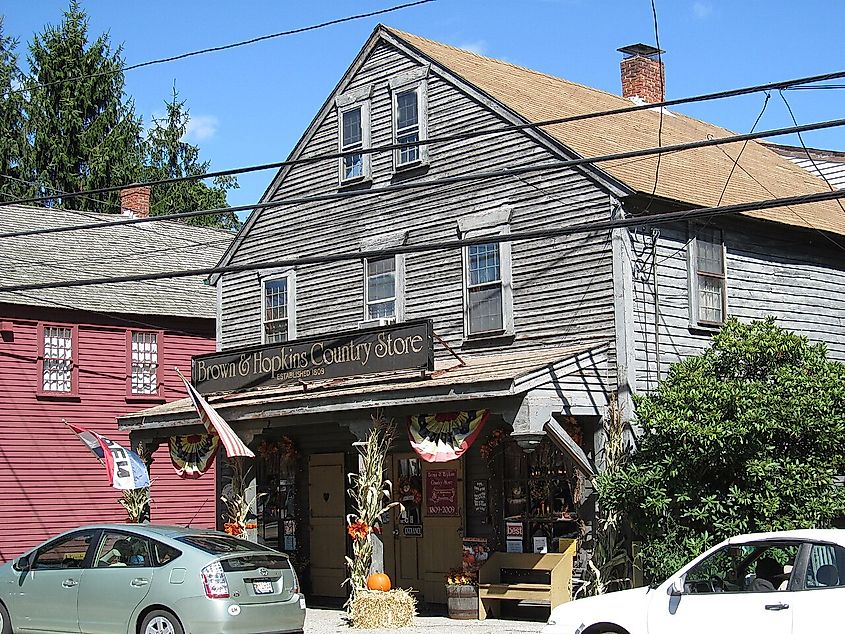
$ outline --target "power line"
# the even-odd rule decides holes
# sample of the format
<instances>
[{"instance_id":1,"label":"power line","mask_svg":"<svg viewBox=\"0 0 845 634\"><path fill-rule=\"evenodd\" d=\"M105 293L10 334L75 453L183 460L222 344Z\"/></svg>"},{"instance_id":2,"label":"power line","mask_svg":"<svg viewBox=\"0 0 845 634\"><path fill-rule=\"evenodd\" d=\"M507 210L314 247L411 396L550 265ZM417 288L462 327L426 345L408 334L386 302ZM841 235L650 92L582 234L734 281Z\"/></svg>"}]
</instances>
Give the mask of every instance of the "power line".
<instances>
[{"instance_id":1,"label":"power line","mask_svg":"<svg viewBox=\"0 0 845 634\"><path fill-rule=\"evenodd\" d=\"M845 125L845 118L802 125L709 139L655 148L646 148L611 154L558 161L550 164L530 165L491 171L484 171L430 180L412 181L385 186L298 197L282 198L272 201L239 206L201 210L140 218L122 218L118 220L69 226L49 227L1 233L0 238L6 238L39 235L188 218L199 216L220 214L324 201L343 200L355 197L375 196L387 193L440 186L535 172L548 172L563 171L575 166L702 148L773 136L779 136L796 132L830 128Z\"/></svg>"},{"instance_id":2,"label":"power line","mask_svg":"<svg viewBox=\"0 0 845 634\"><path fill-rule=\"evenodd\" d=\"M206 48L168 57L151 60L121 67L116 69L61 79L7 91L5 95L27 92L60 84L122 73L141 68L180 60L204 54L236 48L276 38L308 32L343 23L393 12L412 7L429 3L436 0L418 0L413 2L395 6L385 9L340 18L313 25L261 36L229 44Z\"/></svg>"},{"instance_id":3,"label":"power line","mask_svg":"<svg viewBox=\"0 0 845 634\"><path fill-rule=\"evenodd\" d=\"M655 0L651 0L651 6L653 18L653 24L660 76L661 100L665 100L665 84L663 63L659 40L658 19L655 4ZM653 199L658 187L661 159L661 155L657 154L654 183L652 195L645 210L647 211ZM662 137L664 118L664 110L661 106L659 110L658 143L658 147L662 147Z\"/></svg>"},{"instance_id":4,"label":"power line","mask_svg":"<svg viewBox=\"0 0 845 634\"><path fill-rule=\"evenodd\" d=\"M188 277L294 267L298 266L384 258L397 255L436 251L442 251L489 243L492 239L490 235L470 238L395 247L386 249L310 256L248 264L219 266L167 272L74 280L0 286L0 293L89 286L108 284ZM557 237L581 233L590 233L647 224L664 224L681 220L742 213L760 210L821 202L845 198L845 189L825 192L716 207L694 209L603 221L576 224L565 227L520 232L495 236L495 242L512 242Z\"/></svg>"},{"instance_id":5,"label":"power line","mask_svg":"<svg viewBox=\"0 0 845 634\"><path fill-rule=\"evenodd\" d=\"M300 158L215 171L201 174L131 183L67 193L61 196L48 195L0 202L0 207L21 204L41 203L60 198L69 199L81 196L119 191L128 187L151 186L229 176L338 159L353 155L379 153L426 145L430 145L503 134L508 132L532 129L636 112L677 105L707 101L785 88L802 84L845 77L845 70L820 75L810 76L665 101L653 104L641 104L603 111L586 113L522 124L510 124L496 128L477 129L459 133L404 143L395 143L343 152L317 154Z\"/></svg>"}]
</instances>

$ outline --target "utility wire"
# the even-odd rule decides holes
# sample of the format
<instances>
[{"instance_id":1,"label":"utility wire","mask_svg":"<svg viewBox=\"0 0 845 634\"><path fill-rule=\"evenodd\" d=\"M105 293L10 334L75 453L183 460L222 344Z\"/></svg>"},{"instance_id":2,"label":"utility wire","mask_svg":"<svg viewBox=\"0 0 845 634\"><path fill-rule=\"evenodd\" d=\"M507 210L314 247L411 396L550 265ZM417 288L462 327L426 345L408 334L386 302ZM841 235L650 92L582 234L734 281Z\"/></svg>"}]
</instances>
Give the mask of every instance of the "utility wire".
<instances>
[{"instance_id":1,"label":"utility wire","mask_svg":"<svg viewBox=\"0 0 845 634\"><path fill-rule=\"evenodd\" d=\"M659 40L658 19L655 4L655 0L651 0L651 6L653 18L653 24L660 76L661 101L665 100L665 89L664 70ZM652 196L649 200L646 211L653 200L657 190L658 185L661 160L661 155L658 153L657 158ZM664 108L660 107L659 112L658 141L658 147L662 147L662 137L664 117Z\"/></svg>"},{"instance_id":2,"label":"utility wire","mask_svg":"<svg viewBox=\"0 0 845 634\"><path fill-rule=\"evenodd\" d=\"M376 196L388 193L433 187L535 172L550 172L563 171L572 167L630 158L702 148L773 136L779 136L796 132L830 128L845 125L845 119L837 119L803 125L703 140L655 148L646 148L611 154L558 161L549 164L529 165L498 170L484 171L436 179L404 182L386 186L280 199L260 203L139 218L122 218L118 220L69 226L49 227L1 233L0 238L8 238L56 233L188 218L199 216L223 214L259 209L324 201L344 200L364 196Z\"/></svg>"},{"instance_id":3,"label":"utility wire","mask_svg":"<svg viewBox=\"0 0 845 634\"><path fill-rule=\"evenodd\" d=\"M0 293L9 292L90 286L106 284L177 278L294 267L298 266L384 258L404 254L451 250L490 242L491 236L479 237L401 246L387 249L307 256L257 263L219 266L177 271L54 282L46 282L0 286ZM496 242L513 242L624 228L646 224L664 224L681 220L741 213L760 210L821 202L845 198L845 189L825 192L716 207L693 209L604 221L594 221L563 227L521 232L496 236Z\"/></svg>"},{"instance_id":4,"label":"utility wire","mask_svg":"<svg viewBox=\"0 0 845 634\"><path fill-rule=\"evenodd\" d=\"M202 174L131 183L68 193L62 196L48 195L0 202L0 207L18 204L42 203L59 198L69 199L86 195L114 192L130 187L151 186L229 176L337 159L360 154L373 154L421 146L438 144L502 134L509 132L530 129L540 129L547 126L563 124L672 106L720 99L785 88L806 83L845 77L845 70L820 75L810 76L665 101L659 103L634 105L608 110L519 124L510 124L492 129L483 128L405 143L395 143L343 152L322 153L300 158L215 171Z\"/></svg>"},{"instance_id":5,"label":"utility wire","mask_svg":"<svg viewBox=\"0 0 845 634\"><path fill-rule=\"evenodd\" d=\"M6 95L32 91L60 84L122 73L141 68L180 60L209 53L221 51L249 45L276 38L308 32L343 23L393 12L412 7L429 3L436 0L419 0L414 2L398 5L384 9L340 18L313 25L265 35L229 44L206 48L168 57L146 61L108 71L104 71L46 82L7 91Z\"/></svg>"},{"instance_id":6,"label":"utility wire","mask_svg":"<svg viewBox=\"0 0 845 634\"><path fill-rule=\"evenodd\" d=\"M826 176L818 166L815 160L812 156L804 142L801 133L797 131L797 136L802 147L817 174L825 181L831 191L835 189ZM789 113L793 123L797 125L797 121L793 111L782 90L778 91ZM845 208L841 200L836 200L843 213L845 213Z\"/></svg>"}]
</instances>

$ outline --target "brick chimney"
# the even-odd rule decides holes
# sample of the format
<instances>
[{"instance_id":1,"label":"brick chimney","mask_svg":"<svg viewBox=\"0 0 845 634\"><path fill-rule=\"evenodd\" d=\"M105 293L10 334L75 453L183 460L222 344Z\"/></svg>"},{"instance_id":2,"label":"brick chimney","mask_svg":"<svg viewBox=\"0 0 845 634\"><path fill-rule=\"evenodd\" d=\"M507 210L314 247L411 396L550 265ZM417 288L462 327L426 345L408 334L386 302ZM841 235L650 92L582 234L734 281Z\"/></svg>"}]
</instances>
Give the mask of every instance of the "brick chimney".
<instances>
[{"instance_id":1,"label":"brick chimney","mask_svg":"<svg viewBox=\"0 0 845 634\"><path fill-rule=\"evenodd\" d=\"M120 191L121 209L121 214L136 218L145 217L149 217L150 211L150 192L151 190L149 186L136 186L126 188Z\"/></svg>"},{"instance_id":2,"label":"brick chimney","mask_svg":"<svg viewBox=\"0 0 845 634\"><path fill-rule=\"evenodd\" d=\"M642 43L624 47L617 50L625 55L621 63L622 96L628 98L638 98L647 103L658 103L665 100L665 90L664 67L659 56L665 52L661 50Z\"/></svg>"}]
</instances>

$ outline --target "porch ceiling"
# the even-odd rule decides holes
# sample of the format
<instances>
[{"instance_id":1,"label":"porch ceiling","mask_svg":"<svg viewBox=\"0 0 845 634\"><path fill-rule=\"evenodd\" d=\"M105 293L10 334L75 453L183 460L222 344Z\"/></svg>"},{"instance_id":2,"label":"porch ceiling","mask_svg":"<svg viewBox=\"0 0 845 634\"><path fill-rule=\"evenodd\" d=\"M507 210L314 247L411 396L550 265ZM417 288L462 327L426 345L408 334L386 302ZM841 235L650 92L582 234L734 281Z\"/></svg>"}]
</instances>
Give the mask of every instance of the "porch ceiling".
<instances>
[{"instance_id":1,"label":"porch ceiling","mask_svg":"<svg viewBox=\"0 0 845 634\"><path fill-rule=\"evenodd\" d=\"M423 374L413 371L344 378L298 385L289 385L238 392L213 394L206 397L209 403L229 422L318 413L441 403L452 401L496 398L520 395L532 390L556 384L562 377L590 368L603 371L606 363L606 345L591 345L556 347L494 355L481 355L468 358L463 366L454 358L437 360L433 372ZM198 419L189 399L185 398L117 418L121 430L136 430L197 425Z\"/></svg>"}]
</instances>

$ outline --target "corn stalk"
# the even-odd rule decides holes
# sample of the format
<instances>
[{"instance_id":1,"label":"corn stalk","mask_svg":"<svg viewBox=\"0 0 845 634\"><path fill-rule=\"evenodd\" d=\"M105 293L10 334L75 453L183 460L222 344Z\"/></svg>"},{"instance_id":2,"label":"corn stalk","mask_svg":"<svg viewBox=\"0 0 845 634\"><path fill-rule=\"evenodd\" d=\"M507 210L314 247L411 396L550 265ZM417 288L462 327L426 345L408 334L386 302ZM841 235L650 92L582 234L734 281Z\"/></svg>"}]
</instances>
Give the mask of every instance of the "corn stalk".
<instances>
[{"instance_id":1,"label":"corn stalk","mask_svg":"<svg viewBox=\"0 0 845 634\"><path fill-rule=\"evenodd\" d=\"M229 461L231 469L231 494L220 498L226 508L226 515L228 520L225 524L226 532L236 536L243 535L248 528L254 528L253 524L246 522L253 505L258 496L249 494L248 489L250 469L246 466L244 457L232 457Z\"/></svg>"},{"instance_id":2,"label":"corn stalk","mask_svg":"<svg viewBox=\"0 0 845 634\"><path fill-rule=\"evenodd\" d=\"M140 523L146 512L151 500L150 493L150 487L138 488L140 489L124 490L121 491L122 497L117 500L124 508L127 514L127 523ZM149 470L150 462L149 455L143 443L139 443L134 449Z\"/></svg>"},{"instance_id":3,"label":"corn stalk","mask_svg":"<svg viewBox=\"0 0 845 634\"><path fill-rule=\"evenodd\" d=\"M391 420L387 420L380 414L373 417L373 424L365 442L355 444L360 456L358 473L348 473L349 485L348 494L352 503L353 513L347 516L348 532L353 541L353 558L345 557L350 576L344 581L351 587L350 603L358 591L366 588L366 582L372 562L373 551L372 534L380 530L380 518L398 503L392 501L392 483L384 478L384 463L395 435L395 423Z\"/></svg>"}]
</instances>

